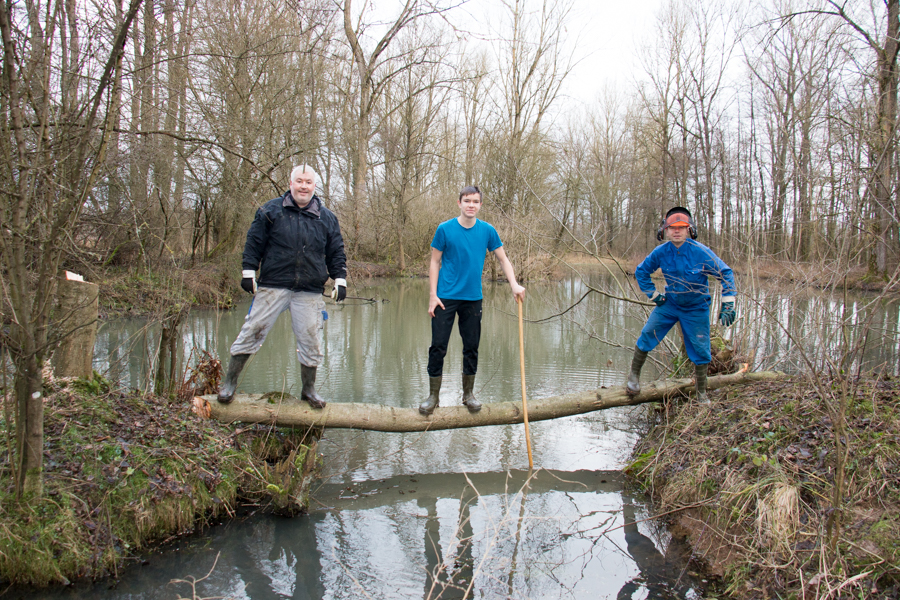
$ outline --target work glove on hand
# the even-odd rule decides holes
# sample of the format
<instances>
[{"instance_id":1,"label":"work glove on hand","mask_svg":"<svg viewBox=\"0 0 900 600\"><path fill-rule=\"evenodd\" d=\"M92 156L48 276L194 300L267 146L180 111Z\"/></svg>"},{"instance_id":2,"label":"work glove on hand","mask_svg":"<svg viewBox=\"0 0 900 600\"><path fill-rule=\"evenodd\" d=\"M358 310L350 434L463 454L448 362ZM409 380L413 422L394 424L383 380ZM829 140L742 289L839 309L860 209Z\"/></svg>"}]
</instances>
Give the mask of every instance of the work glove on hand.
<instances>
[{"instance_id":1,"label":"work glove on hand","mask_svg":"<svg viewBox=\"0 0 900 600\"><path fill-rule=\"evenodd\" d=\"M735 302L733 300L729 301L723 301L721 307L719 317L719 321L726 327L732 325L735 320L736 316Z\"/></svg>"},{"instance_id":2,"label":"work glove on hand","mask_svg":"<svg viewBox=\"0 0 900 600\"><path fill-rule=\"evenodd\" d=\"M244 291L251 294L255 294L257 290L257 285L255 275L255 271L251 270L243 270L242 275L241 286Z\"/></svg>"},{"instance_id":3,"label":"work glove on hand","mask_svg":"<svg viewBox=\"0 0 900 600\"><path fill-rule=\"evenodd\" d=\"M658 292L654 292L650 299L658 306L662 306L666 302L666 298L665 294L662 294Z\"/></svg>"},{"instance_id":4,"label":"work glove on hand","mask_svg":"<svg viewBox=\"0 0 900 600\"><path fill-rule=\"evenodd\" d=\"M346 280L342 278L339 278L334 281L334 285L333 289L331 293L331 298L335 300L338 303L342 302L346 297Z\"/></svg>"}]
</instances>

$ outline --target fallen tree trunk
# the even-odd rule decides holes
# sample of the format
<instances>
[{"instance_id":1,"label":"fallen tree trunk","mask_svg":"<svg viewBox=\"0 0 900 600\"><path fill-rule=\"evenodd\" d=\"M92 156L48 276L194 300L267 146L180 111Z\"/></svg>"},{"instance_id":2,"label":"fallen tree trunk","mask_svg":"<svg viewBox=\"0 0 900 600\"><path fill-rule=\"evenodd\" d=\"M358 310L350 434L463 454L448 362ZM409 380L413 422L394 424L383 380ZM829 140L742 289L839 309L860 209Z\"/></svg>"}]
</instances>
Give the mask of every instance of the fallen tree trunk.
<instances>
[{"instance_id":1,"label":"fallen tree trunk","mask_svg":"<svg viewBox=\"0 0 900 600\"><path fill-rule=\"evenodd\" d=\"M292 397L281 398L279 394L236 394L231 404L220 404L214 395L194 397L194 411L202 416L225 422L264 423L288 427L345 428L391 432L412 432L522 423L523 415L520 402L485 403L481 411L472 415L465 406L439 406L430 417L421 416L416 407L404 408L378 404L330 402L322 410L311 409L308 404ZM623 386L618 386L528 401L528 415L531 422L581 414L613 407L654 402L685 395L694 390L693 379L670 379L647 383L637 397L627 397ZM780 379L787 376L779 372L759 372L751 373L742 371L738 373L709 377L707 389L712 390L727 386Z\"/></svg>"}]
</instances>

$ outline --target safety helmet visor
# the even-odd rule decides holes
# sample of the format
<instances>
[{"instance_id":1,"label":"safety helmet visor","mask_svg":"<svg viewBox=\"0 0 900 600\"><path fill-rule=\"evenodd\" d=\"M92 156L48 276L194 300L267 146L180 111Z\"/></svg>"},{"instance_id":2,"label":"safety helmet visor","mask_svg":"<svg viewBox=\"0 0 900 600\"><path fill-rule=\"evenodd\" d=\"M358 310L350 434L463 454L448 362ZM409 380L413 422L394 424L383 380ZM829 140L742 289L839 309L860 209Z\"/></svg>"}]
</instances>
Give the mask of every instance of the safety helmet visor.
<instances>
[{"instance_id":1,"label":"safety helmet visor","mask_svg":"<svg viewBox=\"0 0 900 600\"><path fill-rule=\"evenodd\" d=\"M666 228L675 226L679 226L690 227L689 217L682 213L676 213L670 215L666 218L665 225Z\"/></svg>"}]
</instances>

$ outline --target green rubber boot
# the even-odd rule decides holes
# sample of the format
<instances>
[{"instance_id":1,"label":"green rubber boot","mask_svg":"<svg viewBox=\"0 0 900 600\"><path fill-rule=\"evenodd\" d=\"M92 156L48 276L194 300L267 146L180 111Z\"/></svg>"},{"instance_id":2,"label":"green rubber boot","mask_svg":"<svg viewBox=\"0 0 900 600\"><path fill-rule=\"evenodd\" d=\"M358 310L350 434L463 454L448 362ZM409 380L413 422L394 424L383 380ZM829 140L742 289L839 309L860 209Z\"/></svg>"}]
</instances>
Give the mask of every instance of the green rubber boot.
<instances>
[{"instance_id":1,"label":"green rubber boot","mask_svg":"<svg viewBox=\"0 0 900 600\"><path fill-rule=\"evenodd\" d=\"M315 392L315 386L317 367L310 367L301 364L301 380L302 384L301 399L308 402L312 408L320 409L326 407L326 402Z\"/></svg>"},{"instance_id":2,"label":"green rubber boot","mask_svg":"<svg viewBox=\"0 0 900 600\"><path fill-rule=\"evenodd\" d=\"M239 376L251 354L238 354L231 357L226 375L218 391L217 401L224 404L232 402L237 386Z\"/></svg>"},{"instance_id":3,"label":"green rubber boot","mask_svg":"<svg viewBox=\"0 0 900 600\"><path fill-rule=\"evenodd\" d=\"M482 407L482 403L476 399L473 392L475 379L475 375L467 375L463 374L463 394L462 403L467 407L470 412L474 413L480 411Z\"/></svg>"},{"instance_id":4,"label":"green rubber boot","mask_svg":"<svg viewBox=\"0 0 900 600\"><path fill-rule=\"evenodd\" d=\"M706 404L710 402L707 392L708 370L708 364L701 365L695 365L696 390L696 394L698 402Z\"/></svg>"},{"instance_id":5,"label":"green rubber boot","mask_svg":"<svg viewBox=\"0 0 900 600\"><path fill-rule=\"evenodd\" d=\"M649 353L635 348L630 372L625 385L627 395L632 397L638 395L641 389L639 381L641 370Z\"/></svg>"},{"instance_id":6,"label":"green rubber boot","mask_svg":"<svg viewBox=\"0 0 900 600\"><path fill-rule=\"evenodd\" d=\"M429 377L429 395L427 399L419 405L419 412L425 416L432 414L439 403L439 393L442 382L442 376L435 377Z\"/></svg>"}]
</instances>

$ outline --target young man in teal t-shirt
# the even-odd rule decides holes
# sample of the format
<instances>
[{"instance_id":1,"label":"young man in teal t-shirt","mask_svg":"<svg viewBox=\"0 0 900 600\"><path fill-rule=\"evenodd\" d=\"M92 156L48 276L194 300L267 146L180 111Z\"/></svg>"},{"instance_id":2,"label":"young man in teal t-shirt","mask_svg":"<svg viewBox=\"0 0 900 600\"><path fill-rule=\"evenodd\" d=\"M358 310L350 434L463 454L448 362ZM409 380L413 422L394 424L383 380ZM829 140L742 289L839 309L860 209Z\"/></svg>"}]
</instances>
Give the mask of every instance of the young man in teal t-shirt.
<instances>
[{"instance_id":1,"label":"young man in teal t-shirt","mask_svg":"<svg viewBox=\"0 0 900 600\"><path fill-rule=\"evenodd\" d=\"M455 317L459 317L458 329L463 343L463 402L471 412L478 412L482 405L474 396L473 391L476 372L481 328L482 306L482 274L487 250L495 254L517 300L524 300L525 288L517 283L512 266L502 246L502 242L493 226L475 218L482 206L481 191L475 186L467 186L461 190L459 200L460 216L439 224L432 242L432 254L429 273L430 295L428 311L432 319L432 343L430 347L427 371L429 376L430 395L419 407L420 414L429 415L438 407L443 365Z\"/></svg>"}]
</instances>

